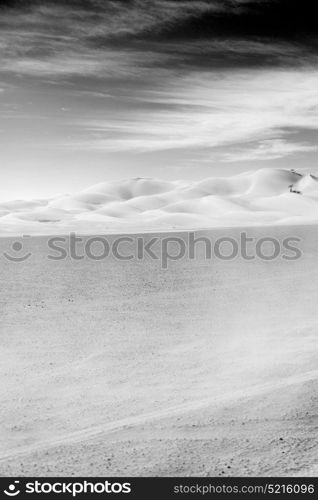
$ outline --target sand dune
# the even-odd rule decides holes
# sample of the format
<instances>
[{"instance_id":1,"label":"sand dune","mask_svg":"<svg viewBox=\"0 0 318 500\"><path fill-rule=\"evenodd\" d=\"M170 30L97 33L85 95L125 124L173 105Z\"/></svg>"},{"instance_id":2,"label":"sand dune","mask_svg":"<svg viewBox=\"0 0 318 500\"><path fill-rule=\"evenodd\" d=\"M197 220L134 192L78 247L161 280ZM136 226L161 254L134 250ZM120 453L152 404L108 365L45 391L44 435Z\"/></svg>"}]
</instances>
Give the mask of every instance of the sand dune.
<instances>
[{"instance_id":1,"label":"sand dune","mask_svg":"<svg viewBox=\"0 0 318 500\"><path fill-rule=\"evenodd\" d=\"M288 224L313 221L318 221L318 178L310 174L301 174L291 170L277 169L262 169L226 178L211 178L192 182L178 181L172 182L148 178L136 178L122 181L99 183L77 194L60 196L48 200L14 201L0 203L0 234L10 234L23 231L32 234L47 234L75 230L85 233L124 230L165 230L183 228L206 228L224 226L276 224Z\"/></svg>"}]
</instances>

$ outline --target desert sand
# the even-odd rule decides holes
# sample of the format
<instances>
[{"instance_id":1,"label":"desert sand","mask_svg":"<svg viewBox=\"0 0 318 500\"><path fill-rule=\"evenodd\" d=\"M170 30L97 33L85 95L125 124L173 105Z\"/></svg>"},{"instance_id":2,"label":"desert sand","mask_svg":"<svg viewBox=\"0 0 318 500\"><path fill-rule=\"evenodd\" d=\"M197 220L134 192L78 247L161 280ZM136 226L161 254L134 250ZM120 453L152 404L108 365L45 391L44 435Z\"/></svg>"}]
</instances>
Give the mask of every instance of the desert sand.
<instances>
[{"instance_id":1,"label":"desert sand","mask_svg":"<svg viewBox=\"0 0 318 500\"><path fill-rule=\"evenodd\" d=\"M50 199L34 200L16 200L0 202L0 235L21 234L64 234L73 231L89 234L111 232L161 231L168 230L252 225L257 226L279 224L299 224L318 221L318 177L310 173L303 173L282 169L265 168L230 177L218 178L209 178L198 181L167 181L150 178L137 178L96 184L78 193L56 196Z\"/></svg>"},{"instance_id":2,"label":"desert sand","mask_svg":"<svg viewBox=\"0 0 318 500\"><path fill-rule=\"evenodd\" d=\"M168 269L163 269L158 260L118 261L111 257L97 262L88 259L52 261L47 259L47 236L34 236L23 240L24 250L33 254L26 262L10 262L2 256L16 240L10 237L0 239L1 250L1 394L0 475L117 475L208 475L212 476L251 475L316 475L318 464L317 408L318 400L318 337L317 333L318 267L318 226L250 227L244 229L250 237L300 237L301 258L291 261L280 258L270 261L237 259L226 261L216 259L206 260L202 251L194 260L185 259L169 262ZM197 233L213 238L224 235L238 238L241 228L213 230ZM185 238L185 232L173 235Z\"/></svg>"}]
</instances>

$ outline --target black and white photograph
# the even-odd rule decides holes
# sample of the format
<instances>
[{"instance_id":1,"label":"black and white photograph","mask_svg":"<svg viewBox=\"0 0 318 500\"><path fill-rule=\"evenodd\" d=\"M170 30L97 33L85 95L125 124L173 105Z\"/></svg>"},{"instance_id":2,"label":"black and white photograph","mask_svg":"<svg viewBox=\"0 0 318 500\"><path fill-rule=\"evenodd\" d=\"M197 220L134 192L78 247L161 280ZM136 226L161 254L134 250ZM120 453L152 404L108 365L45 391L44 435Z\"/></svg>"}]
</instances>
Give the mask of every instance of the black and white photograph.
<instances>
[{"instance_id":1,"label":"black and white photograph","mask_svg":"<svg viewBox=\"0 0 318 500\"><path fill-rule=\"evenodd\" d=\"M315 2L291 0L1 0L0 11L0 477L13 479L0 489L7 497L19 495L23 478L38 478L40 482L26 493L59 493L43 489L41 478L103 478L112 493L130 493L129 483L119 478L209 478L224 482L237 478L289 478L300 487L291 493L308 493L309 479L318 476L318 30ZM173 488L176 496L195 493L181 485ZM118 482L108 484L106 478L118 478Z\"/></svg>"}]
</instances>

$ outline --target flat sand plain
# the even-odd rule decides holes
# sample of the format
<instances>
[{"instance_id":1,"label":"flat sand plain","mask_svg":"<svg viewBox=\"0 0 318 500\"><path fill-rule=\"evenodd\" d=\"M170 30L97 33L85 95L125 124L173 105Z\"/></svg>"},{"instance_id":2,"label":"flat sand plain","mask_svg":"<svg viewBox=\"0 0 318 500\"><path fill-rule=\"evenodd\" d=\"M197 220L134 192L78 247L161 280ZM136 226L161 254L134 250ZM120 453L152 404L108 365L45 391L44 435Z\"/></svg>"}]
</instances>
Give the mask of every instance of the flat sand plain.
<instances>
[{"instance_id":1,"label":"flat sand plain","mask_svg":"<svg viewBox=\"0 0 318 500\"><path fill-rule=\"evenodd\" d=\"M209 475L213 476L250 475L318 475L318 312L318 226L251 228L245 230L249 237L300 237L301 258L291 261L279 257L271 261L256 259L247 261L240 257L233 260L204 259L203 246L195 258L169 262L168 269L163 269L159 259L120 261L110 257L101 261L64 259L58 261L48 260L47 237L23 238L24 251L33 253L30 258L20 263L8 261L2 253L12 251L13 238L0 238L1 283L0 420L0 475L97 475L104 476ZM241 229L196 232L213 240L221 236L238 238ZM169 235L187 238L184 232Z\"/></svg>"}]
</instances>

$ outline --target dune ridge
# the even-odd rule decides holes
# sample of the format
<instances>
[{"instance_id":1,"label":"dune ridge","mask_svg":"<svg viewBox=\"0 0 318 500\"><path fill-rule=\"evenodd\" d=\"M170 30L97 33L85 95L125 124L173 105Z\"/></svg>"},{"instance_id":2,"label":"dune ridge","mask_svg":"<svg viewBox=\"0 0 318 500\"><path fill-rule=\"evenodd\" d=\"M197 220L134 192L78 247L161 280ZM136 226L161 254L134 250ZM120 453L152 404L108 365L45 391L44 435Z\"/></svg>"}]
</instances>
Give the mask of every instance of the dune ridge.
<instances>
[{"instance_id":1,"label":"dune ridge","mask_svg":"<svg viewBox=\"0 0 318 500\"><path fill-rule=\"evenodd\" d=\"M71 231L80 231L81 233L148 230L190 229L229 226L279 224L295 224L318 221L318 177L311 174L303 174L293 170L265 168L255 171L251 171L231 177L208 178L200 181L167 181L150 178L135 178L126 180L100 183L73 195L64 195L45 200L19 200L0 202L0 234L26 233L33 234L53 234Z\"/></svg>"}]
</instances>

